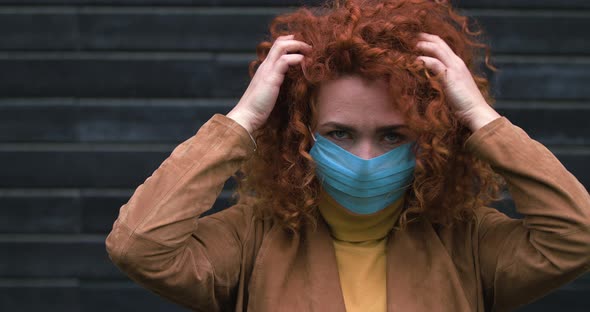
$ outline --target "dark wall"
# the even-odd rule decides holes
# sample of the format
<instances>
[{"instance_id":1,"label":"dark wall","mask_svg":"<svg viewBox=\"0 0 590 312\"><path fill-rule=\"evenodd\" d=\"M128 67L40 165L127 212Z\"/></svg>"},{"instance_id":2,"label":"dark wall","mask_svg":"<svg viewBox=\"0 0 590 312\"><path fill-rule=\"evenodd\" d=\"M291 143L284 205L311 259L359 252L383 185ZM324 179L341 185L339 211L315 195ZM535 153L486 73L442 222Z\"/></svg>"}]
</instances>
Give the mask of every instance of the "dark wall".
<instances>
[{"instance_id":1,"label":"dark wall","mask_svg":"<svg viewBox=\"0 0 590 312\"><path fill-rule=\"evenodd\" d=\"M125 203L135 188L152 173L178 143L191 136L213 113L229 111L247 86L247 64L254 56L255 44L264 37L267 22L275 15L303 1L293 0L0 0L0 311L182 311L129 281L108 261L103 242L121 205ZM459 6L478 19L488 32L499 71L492 77L499 111L549 147L586 187L590 187L590 37L590 0L461 0ZM590 275L586 275L521 311L586 311L590 305ZM227 206L229 191L225 191L214 210ZM513 205L508 199L497 206L512 214Z\"/></svg>"}]
</instances>

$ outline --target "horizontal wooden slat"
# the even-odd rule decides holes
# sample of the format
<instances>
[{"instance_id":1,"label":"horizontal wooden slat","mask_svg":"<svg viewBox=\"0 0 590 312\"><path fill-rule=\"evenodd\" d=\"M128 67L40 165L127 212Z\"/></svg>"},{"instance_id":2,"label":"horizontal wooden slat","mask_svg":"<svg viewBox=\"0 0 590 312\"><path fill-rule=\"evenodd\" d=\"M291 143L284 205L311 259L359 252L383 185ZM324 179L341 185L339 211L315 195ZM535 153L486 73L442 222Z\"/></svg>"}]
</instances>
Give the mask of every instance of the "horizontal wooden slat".
<instances>
[{"instance_id":1,"label":"horizontal wooden slat","mask_svg":"<svg viewBox=\"0 0 590 312\"><path fill-rule=\"evenodd\" d=\"M225 114L237 103L237 99L164 99L160 100L138 99L6 99L0 100L0 142L92 142L107 143L111 142L150 143L179 143L182 138L187 138L192 135L215 113ZM534 138L546 144L590 144L590 125L587 121L590 111L590 105L571 105L556 103L538 107L535 102L505 104L498 102L499 112L526 131Z\"/></svg>"},{"instance_id":2,"label":"horizontal wooden slat","mask_svg":"<svg viewBox=\"0 0 590 312\"><path fill-rule=\"evenodd\" d=\"M26 151L22 152L0 152L0 174L3 178L0 183L0 187L12 188L31 187L91 188L96 187L123 188L134 188L140 184L157 169L162 161L169 156L170 152L104 151L87 151L35 152Z\"/></svg>"},{"instance_id":3,"label":"horizontal wooden slat","mask_svg":"<svg viewBox=\"0 0 590 312\"><path fill-rule=\"evenodd\" d=\"M102 235L100 240L90 242L83 239L77 240L75 236L68 235L68 241L61 242L52 240L46 235L30 241L5 241L10 238L1 237L0 247L3 252L0 255L0 275L4 278L21 278L25 277L38 278L61 278L80 277L96 279L125 279L124 275L112 264L106 252Z\"/></svg>"},{"instance_id":4,"label":"horizontal wooden slat","mask_svg":"<svg viewBox=\"0 0 590 312\"><path fill-rule=\"evenodd\" d=\"M73 150L49 151L0 151L0 177L0 188L89 188L135 188L151 175L170 154L172 150L168 151L151 151L149 147L138 151L131 147L119 146L115 149L105 150L98 148L94 150L76 150L75 145ZM235 187L231 179L226 182L228 188Z\"/></svg>"},{"instance_id":5,"label":"horizontal wooden slat","mask_svg":"<svg viewBox=\"0 0 590 312\"><path fill-rule=\"evenodd\" d=\"M0 0L0 5L29 5L33 4L68 5L109 5L126 6L130 5L134 6L153 5L160 6L169 5L192 6L296 6L304 4L307 5L318 5L324 2L324 0ZM565 8L569 9L576 8L590 8L590 3L585 0L520 0L516 1L512 0L451 0L458 7L495 8Z\"/></svg>"},{"instance_id":6,"label":"horizontal wooden slat","mask_svg":"<svg viewBox=\"0 0 590 312\"><path fill-rule=\"evenodd\" d=\"M563 153L556 150L555 155L560 161L580 182L586 189L587 191L590 190L590 162L588 162L590 155L587 151L585 151L578 153Z\"/></svg>"},{"instance_id":7,"label":"horizontal wooden slat","mask_svg":"<svg viewBox=\"0 0 590 312\"><path fill-rule=\"evenodd\" d=\"M561 0L450 0L456 7L465 8L516 8L531 9L554 8L570 9L583 8L590 8L590 3L585 0L569 0L565 1Z\"/></svg>"},{"instance_id":8,"label":"horizontal wooden slat","mask_svg":"<svg viewBox=\"0 0 590 312\"><path fill-rule=\"evenodd\" d=\"M118 281L114 282L108 281L101 282L89 281L74 281L66 284L60 281L45 280L41 284L34 280L21 282L17 280L13 286L10 281L2 283L0 287L0 310L5 311L83 311L85 312L102 311L164 311L177 312L188 311L148 291L129 281Z\"/></svg>"},{"instance_id":9,"label":"horizontal wooden slat","mask_svg":"<svg viewBox=\"0 0 590 312\"><path fill-rule=\"evenodd\" d=\"M0 194L0 232L25 233L33 233L37 232L46 233L78 233L81 229L81 217L82 209L79 197L72 195L54 196L50 197L46 196L30 196L24 195L7 197Z\"/></svg>"},{"instance_id":10,"label":"horizontal wooden slat","mask_svg":"<svg viewBox=\"0 0 590 312\"><path fill-rule=\"evenodd\" d=\"M590 28L590 13L571 16L567 15L560 16L558 12L552 12L547 14L539 15L489 13L482 12L471 14L481 25L493 53L510 54L557 54L590 55L590 38L584 30Z\"/></svg>"},{"instance_id":11,"label":"horizontal wooden slat","mask_svg":"<svg viewBox=\"0 0 590 312\"><path fill-rule=\"evenodd\" d=\"M34 96L67 97L225 97L244 92L247 86L248 77L247 60L237 59L218 59L212 55L196 55L186 59L175 60L115 59L108 60L102 59L39 60L0 60L0 93L5 97Z\"/></svg>"},{"instance_id":12,"label":"horizontal wooden slat","mask_svg":"<svg viewBox=\"0 0 590 312\"><path fill-rule=\"evenodd\" d=\"M253 14L242 14L235 12L226 13L222 11L213 13L165 14L120 14L89 14L81 16L80 29L84 41L81 45L83 50L179 50L216 51L245 51L254 52L257 43L265 38L267 32L268 24L274 15L261 13Z\"/></svg>"},{"instance_id":13,"label":"horizontal wooden slat","mask_svg":"<svg viewBox=\"0 0 590 312\"><path fill-rule=\"evenodd\" d=\"M79 290L77 285L60 285L51 284L40 286L28 286L4 285L0 286L0 310L5 311L80 311Z\"/></svg>"},{"instance_id":14,"label":"horizontal wooden slat","mask_svg":"<svg viewBox=\"0 0 590 312\"><path fill-rule=\"evenodd\" d=\"M73 14L6 14L0 14L0 50L6 50L21 49L25 50L41 48L43 50L56 50L67 49L76 50L79 43L78 30L76 25L77 21L77 16Z\"/></svg>"},{"instance_id":15,"label":"horizontal wooden slat","mask_svg":"<svg viewBox=\"0 0 590 312\"><path fill-rule=\"evenodd\" d=\"M498 112L509 119L512 123L523 129L534 139L539 141L544 144L566 145L569 144L590 145L590 124L587 119L590 117L590 106L574 106L556 104L550 107L536 107L532 105L528 108L526 104L515 106L503 106L500 101Z\"/></svg>"},{"instance_id":16,"label":"horizontal wooden slat","mask_svg":"<svg viewBox=\"0 0 590 312\"><path fill-rule=\"evenodd\" d=\"M106 234L112 229L113 223L118 215L120 207L128 201L134 190L124 192L118 191L113 194L99 190L93 192L81 191L72 191L65 194L31 195L24 191L22 195L8 195L0 193L0 233L14 233L21 234L47 233L60 234L93 233ZM214 204L211 209L201 216L205 216L222 210L228 207L233 203L231 185L228 185Z\"/></svg>"},{"instance_id":17,"label":"horizontal wooden slat","mask_svg":"<svg viewBox=\"0 0 590 312\"><path fill-rule=\"evenodd\" d=\"M127 100L121 99L100 100L90 99L75 100L67 99L28 100L18 99L0 99L0 142L130 142L141 143L158 142L179 143L181 138L187 138L192 135L212 116L217 113L225 114L237 103L238 99L222 100L211 99L207 100L177 100L173 99L152 101L148 99Z\"/></svg>"},{"instance_id":18,"label":"horizontal wooden slat","mask_svg":"<svg viewBox=\"0 0 590 312\"><path fill-rule=\"evenodd\" d=\"M590 88L585 87L590 84L590 62L583 61L577 62L567 62L567 60L553 61L549 59L529 60L525 57L522 62L509 60L501 61L496 62L500 66L500 71L494 74L492 78L495 97L499 99L510 100L536 100L553 99L567 101L585 100L590 98Z\"/></svg>"},{"instance_id":19,"label":"horizontal wooden slat","mask_svg":"<svg viewBox=\"0 0 590 312\"><path fill-rule=\"evenodd\" d=\"M171 1L162 0L78 0L0 0L0 5L43 5L41 4L50 5L103 5L126 6L198 6L196 7L205 6L287 6L304 4L311 5L316 5L325 1L321 0L236 0L169 0Z\"/></svg>"},{"instance_id":20,"label":"horizontal wooden slat","mask_svg":"<svg viewBox=\"0 0 590 312\"><path fill-rule=\"evenodd\" d=\"M101 58L93 59L94 55L88 58L40 59L12 59L0 58L0 93L5 97L189 97L240 97L246 89L249 80L247 67L251 58L247 55L224 55L217 57L210 55L199 55L192 57L173 59L160 59L153 55L154 59L150 59L144 55L135 55L118 55L110 59ZM498 99L521 100L571 100L582 101L590 99L590 71L590 61L572 62L548 59L518 60L505 59L495 62L502 70L494 74L492 78Z\"/></svg>"},{"instance_id":21,"label":"horizontal wooden slat","mask_svg":"<svg viewBox=\"0 0 590 312\"><path fill-rule=\"evenodd\" d=\"M262 10L248 13L233 10L160 12L156 9L151 11L123 12L112 11L102 12L39 12L5 13L0 15L0 50L15 51L37 50L42 51L60 50L65 51L105 51L110 50L127 51L208 51L254 52L257 43L267 36L269 23L276 12ZM513 54L590 54L590 41L584 30L590 28L590 14L573 15L556 12L549 14L503 14L475 11L471 16L478 20L485 30L494 53Z\"/></svg>"}]
</instances>

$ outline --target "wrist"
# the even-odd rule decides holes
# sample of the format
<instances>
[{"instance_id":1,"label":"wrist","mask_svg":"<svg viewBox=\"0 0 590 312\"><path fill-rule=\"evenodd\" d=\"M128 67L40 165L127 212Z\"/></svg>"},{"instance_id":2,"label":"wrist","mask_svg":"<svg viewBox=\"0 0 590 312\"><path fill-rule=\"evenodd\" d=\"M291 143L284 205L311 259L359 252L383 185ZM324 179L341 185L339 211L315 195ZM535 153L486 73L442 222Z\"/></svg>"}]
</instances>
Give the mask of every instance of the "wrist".
<instances>
[{"instance_id":1,"label":"wrist","mask_svg":"<svg viewBox=\"0 0 590 312\"><path fill-rule=\"evenodd\" d=\"M481 106L476 109L473 109L463 114L461 114L460 118L465 125L474 133L475 132L494 120L502 116L498 113L491 107L486 104L485 106Z\"/></svg>"},{"instance_id":2,"label":"wrist","mask_svg":"<svg viewBox=\"0 0 590 312\"><path fill-rule=\"evenodd\" d=\"M230 118L240 125L250 134L254 131L254 127L252 125L249 121L249 118L242 112L233 108L227 115L226 113L226 117Z\"/></svg>"}]
</instances>

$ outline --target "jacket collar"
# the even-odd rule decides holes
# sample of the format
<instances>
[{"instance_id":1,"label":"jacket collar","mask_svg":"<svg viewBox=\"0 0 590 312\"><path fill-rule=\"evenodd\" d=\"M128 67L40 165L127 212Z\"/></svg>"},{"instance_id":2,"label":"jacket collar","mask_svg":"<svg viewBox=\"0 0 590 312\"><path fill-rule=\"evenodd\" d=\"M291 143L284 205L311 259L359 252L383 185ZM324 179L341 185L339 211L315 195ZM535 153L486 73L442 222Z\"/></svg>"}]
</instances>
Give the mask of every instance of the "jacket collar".
<instances>
[{"instance_id":1,"label":"jacket collar","mask_svg":"<svg viewBox=\"0 0 590 312\"><path fill-rule=\"evenodd\" d=\"M445 248L429 222L421 220L409 224L404 230L397 229L391 232L388 239L387 256L387 291L388 297L387 312L410 311L470 311L471 307L464 293L454 265ZM345 311L344 301L341 290L334 249L327 224L322 220L318 225L317 231L307 235L314 235L314 239L308 239L309 247L307 261L314 306L314 311ZM317 259L327 259L321 262Z\"/></svg>"},{"instance_id":2,"label":"jacket collar","mask_svg":"<svg viewBox=\"0 0 590 312\"><path fill-rule=\"evenodd\" d=\"M300 235L290 236L276 226L261 245L250 284L250 300L248 304L248 311L306 311L339 312L346 311L340 284L334 247L328 226L320 216L315 230L307 226ZM404 230L396 229L389 233L387 249L387 312L412 311L468 311L472 310L458 277L458 272L446 249L428 221L419 220L409 224Z\"/></svg>"}]
</instances>

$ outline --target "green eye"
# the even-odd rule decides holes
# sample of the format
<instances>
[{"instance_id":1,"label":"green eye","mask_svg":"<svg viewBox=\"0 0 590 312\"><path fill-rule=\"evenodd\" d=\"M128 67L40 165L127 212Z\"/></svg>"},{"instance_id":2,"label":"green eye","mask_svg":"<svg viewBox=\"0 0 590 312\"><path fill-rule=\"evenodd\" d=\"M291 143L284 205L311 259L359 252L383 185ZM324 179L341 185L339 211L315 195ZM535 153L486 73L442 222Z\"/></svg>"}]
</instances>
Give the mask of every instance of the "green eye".
<instances>
[{"instance_id":1,"label":"green eye","mask_svg":"<svg viewBox=\"0 0 590 312\"><path fill-rule=\"evenodd\" d=\"M345 139L348 137L348 133L346 131L340 130L333 130L328 133L328 136L333 137L331 138L342 140L340 139Z\"/></svg>"},{"instance_id":2,"label":"green eye","mask_svg":"<svg viewBox=\"0 0 590 312\"><path fill-rule=\"evenodd\" d=\"M393 144L400 142L402 139L402 138L399 134L395 133L389 133L384 136L384 141L388 143Z\"/></svg>"}]
</instances>

